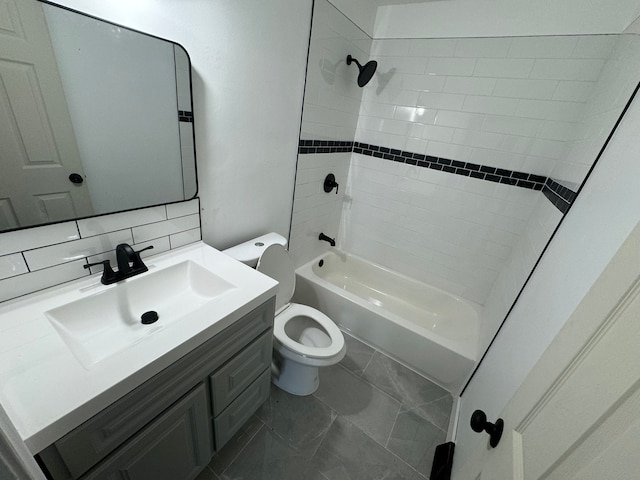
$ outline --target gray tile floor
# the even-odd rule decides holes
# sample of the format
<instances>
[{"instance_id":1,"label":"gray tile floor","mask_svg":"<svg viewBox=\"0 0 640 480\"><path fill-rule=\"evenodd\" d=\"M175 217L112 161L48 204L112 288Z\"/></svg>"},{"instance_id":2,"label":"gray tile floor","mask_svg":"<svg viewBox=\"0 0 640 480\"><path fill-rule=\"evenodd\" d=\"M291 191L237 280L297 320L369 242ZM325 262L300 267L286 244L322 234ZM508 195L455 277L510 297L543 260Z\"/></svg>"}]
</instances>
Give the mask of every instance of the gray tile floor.
<instances>
[{"instance_id":1,"label":"gray tile floor","mask_svg":"<svg viewBox=\"0 0 640 480\"><path fill-rule=\"evenodd\" d=\"M445 441L452 399L447 392L381 353L345 334L347 353L341 364L321 369L320 386L312 396L300 397L288 394L273 386L270 398L224 448L216 454L208 466L195 480L371 480L376 479L423 480L429 477L435 446Z\"/></svg>"}]
</instances>

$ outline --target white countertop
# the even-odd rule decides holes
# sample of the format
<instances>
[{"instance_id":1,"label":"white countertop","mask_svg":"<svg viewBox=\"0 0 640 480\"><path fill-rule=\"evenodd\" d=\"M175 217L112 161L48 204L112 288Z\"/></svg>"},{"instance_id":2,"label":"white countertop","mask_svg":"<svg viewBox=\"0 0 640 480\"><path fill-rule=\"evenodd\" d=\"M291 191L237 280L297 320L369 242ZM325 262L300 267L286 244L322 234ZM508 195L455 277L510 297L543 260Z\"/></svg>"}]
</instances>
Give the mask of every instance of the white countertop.
<instances>
[{"instance_id":1,"label":"white countertop","mask_svg":"<svg viewBox=\"0 0 640 480\"><path fill-rule=\"evenodd\" d=\"M175 322L112 356L104 359L88 368L84 367L72 353L44 313L49 310L115 287L101 285L99 274L0 304L0 401L27 446L34 455L100 411L245 315L275 294L277 282L199 241L198 243L144 259L150 271L125 281L131 281L182 261L191 260L220 276L236 287L191 314L188 321ZM87 312L87 322L91 322L91 316L101 312Z\"/></svg>"}]
</instances>

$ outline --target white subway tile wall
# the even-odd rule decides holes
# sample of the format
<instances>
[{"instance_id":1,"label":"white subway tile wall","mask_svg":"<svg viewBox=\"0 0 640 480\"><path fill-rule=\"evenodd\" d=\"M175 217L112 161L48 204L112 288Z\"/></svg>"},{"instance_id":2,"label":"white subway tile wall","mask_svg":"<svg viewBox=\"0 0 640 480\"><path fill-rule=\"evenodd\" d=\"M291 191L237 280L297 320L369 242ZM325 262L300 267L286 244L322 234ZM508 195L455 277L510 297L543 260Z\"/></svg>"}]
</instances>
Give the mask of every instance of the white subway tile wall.
<instances>
[{"instance_id":1,"label":"white subway tile wall","mask_svg":"<svg viewBox=\"0 0 640 480\"><path fill-rule=\"evenodd\" d=\"M484 303L483 320L480 325L479 346L477 351L481 352L485 351L503 319L504 319L517 295L530 273L550 237L562 218L562 213L550 202L544 196L539 195L532 214L527 221L526 227L504 264Z\"/></svg>"},{"instance_id":2,"label":"white subway tile wall","mask_svg":"<svg viewBox=\"0 0 640 480\"><path fill-rule=\"evenodd\" d=\"M330 247L328 243L317 239L321 232L336 240L340 248L341 240L338 236L343 203L348 202L350 198L346 194L351 153L333 153L325 154L299 155L294 204L289 246L289 251L296 267L301 265L327 251ZM324 180L328 173L333 173L339 186L327 194L323 188Z\"/></svg>"},{"instance_id":3,"label":"white subway tile wall","mask_svg":"<svg viewBox=\"0 0 640 480\"><path fill-rule=\"evenodd\" d=\"M369 58L371 39L334 7L326 1L315 2L312 35L313 41L310 46L304 104L301 138L308 139L353 140L357 126L362 94L362 90L357 84L358 69L355 64L347 65L346 60L349 54L364 64Z\"/></svg>"},{"instance_id":4,"label":"white subway tile wall","mask_svg":"<svg viewBox=\"0 0 640 480\"><path fill-rule=\"evenodd\" d=\"M33 228L0 234L0 302L102 271L101 267L84 270L84 264L102 261L108 259L115 265L115 246L120 243L130 243L137 250L153 244L154 249L143 253L143 258L201 240L198 199L189 201L69 222Z\"/></svg>"},{"instance_id":5,"label":"white subway tile wall","mask_svg":"<svg viewBox=\"0 0 640 480\"><path fill-rule=\"evenodd\" d=\"M536 191L465 177L361 155L353 154L342 218L340 236L342 249L371 260L422 281L482 304L526 226L529 217L539 195Z\"/></svg>"},{"instance_id":6,"label":"white subway tile wall","mask_svg":"<svg viewBox=\"0 0 640 480\"><path fill-rule=\"evenodd\" d=\"M378 72L373 86L363 95L355 141L458 160L478 162L495 167L521 171L526 161L528 173L549 176L572 141L576 140L577 130L601 71L614 46L614 37L602 35L580 37L528 37L518 38L373 40L371 57L378 61ZM434 126L445 127L450 130L433 130Z\"/></svg>"},{"instance_id":7,"label":"white subway tile wall","mask_svg":"<svg viewBox=\"0 0 640 480\"><path fill-rule=\"evenodd\" d=\"M640 36L633 34L624 34L617 37L606 36L597 41L590 37L581 38L575 51L582 56L606 54L607 59L602 69L600 76L592 87L588 89L582 84L592 82L562 82L555 95L563 95L566 99L586 97L586 107L583 113L577 120L577 125L571 133L567 123L551 122L543 126L542 133L555 140L567 140L568 144L560 160L556 162L550 176L564 183L580 184L587 173L607 138L640 78Z\"/></svg>"}]
</instances>

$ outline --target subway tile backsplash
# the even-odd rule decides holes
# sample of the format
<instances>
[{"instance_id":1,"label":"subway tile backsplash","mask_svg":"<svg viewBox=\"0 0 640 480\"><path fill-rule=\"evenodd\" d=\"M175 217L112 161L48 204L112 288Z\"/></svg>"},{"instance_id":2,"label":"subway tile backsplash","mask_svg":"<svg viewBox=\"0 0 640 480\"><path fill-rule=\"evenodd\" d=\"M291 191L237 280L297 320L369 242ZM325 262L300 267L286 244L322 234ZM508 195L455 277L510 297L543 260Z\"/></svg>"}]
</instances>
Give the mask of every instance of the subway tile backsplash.
<instances>
[{"instance_id":1,"label":"subway tile backsplash","mask_svg":"<svg viewBox=\"0 0 640 480\"><path fill-rule=\"evenodd\" d=\"M101 272L101 267L84 270L84 264L102 261L108 259L115 265L115 246L120 243L130 243L137 250L153 244L154 249L143 253L143 258L201 240L198 198L190 201L153 207L33 228L0 234L0 301L4 301L56 285Z\"/></svg>"}]
</instances>

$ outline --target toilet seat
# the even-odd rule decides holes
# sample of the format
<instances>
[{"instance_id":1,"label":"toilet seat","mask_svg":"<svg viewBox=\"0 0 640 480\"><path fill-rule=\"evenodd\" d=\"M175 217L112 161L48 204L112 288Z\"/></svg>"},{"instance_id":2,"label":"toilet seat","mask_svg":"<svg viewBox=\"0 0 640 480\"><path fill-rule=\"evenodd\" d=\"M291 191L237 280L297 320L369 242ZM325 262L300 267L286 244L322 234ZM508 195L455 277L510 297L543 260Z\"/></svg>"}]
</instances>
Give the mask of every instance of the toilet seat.
<instances>
[{"instance_id":1,"label":"toilet seat","mask_svg":"<svg viewBox=\"0 0 640 480\"><path fill-rule=\"evenodd\" d=\"M344 337L334 322L324 314L316 309L309 306L293 303L289 303L295 290L295 271L293 262L284 247L279 244L273 244L264 250L257 264L257 270L279 282L278 291L276 295L276 314L274 324L274 337L283 347L300 356L310 359L325 360L340 354L344 349ZM307 317L313 320L323 328L332 343L326 347L313 347L305 345L294 340L287 335L285 328L288 322L298 317Z\"/></svg>"},{"instance_id":2,"label":"toilet seat","mask_svg":"<svg viewBox=\"0 0 640 480\"><path fill-rule=\"evenodd\" d=\"M321 312L309 306L292 303L276 316L274 324L274 336L282 346L305 357L319 359L329 358L339 354L344 348L344 338L340 330L331 319ZM323 328L329 337L331 344L326 347L313 347L302 344L290 338L285 331L285 327L288 322L300 316L311 318Z\"/></svg>"}]
</instances>

